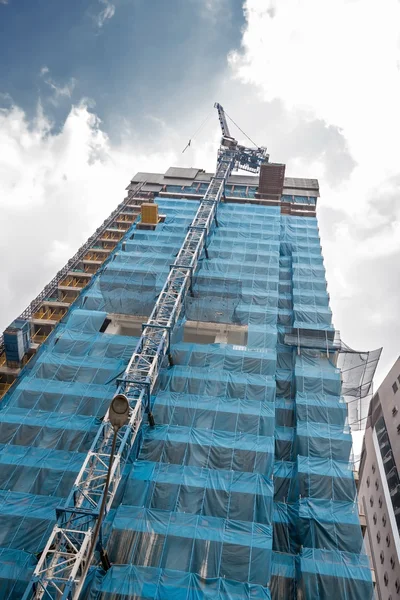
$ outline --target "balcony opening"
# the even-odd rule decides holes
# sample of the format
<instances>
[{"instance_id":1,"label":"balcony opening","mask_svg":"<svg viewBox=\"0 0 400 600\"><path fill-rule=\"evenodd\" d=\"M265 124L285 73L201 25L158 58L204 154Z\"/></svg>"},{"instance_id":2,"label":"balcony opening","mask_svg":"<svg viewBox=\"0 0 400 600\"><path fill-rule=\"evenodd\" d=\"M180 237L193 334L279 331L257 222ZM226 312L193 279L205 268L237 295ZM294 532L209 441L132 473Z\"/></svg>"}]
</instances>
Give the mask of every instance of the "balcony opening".
<instances>
[{"instance_id":1,"label":"balcony opening","mask_svg":"<svg viewBox=\"0 0 400 600\"><path fill-rule=\"evenodd\" d=\"M248 328L246 324L242 326L223 323L210 323L199 321L186 321L183 334L183 341L188 343L207 344L218 343L246 347L248 338ZM112 314L108 314L101 328L101 332L113 335L140 337L142 330L142 324L147 322L148 316L135 316Z\"/></svg>"}]
</instances>

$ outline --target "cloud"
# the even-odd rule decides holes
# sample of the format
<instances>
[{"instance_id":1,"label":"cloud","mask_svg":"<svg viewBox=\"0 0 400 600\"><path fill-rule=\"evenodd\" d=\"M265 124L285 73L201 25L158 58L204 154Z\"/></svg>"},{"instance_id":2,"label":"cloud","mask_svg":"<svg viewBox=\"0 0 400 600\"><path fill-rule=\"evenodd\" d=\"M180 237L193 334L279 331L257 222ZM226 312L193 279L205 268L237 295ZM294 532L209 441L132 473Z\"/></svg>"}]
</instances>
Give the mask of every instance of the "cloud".
<instances>
[{"instance_id":1,"label":"cloud","mask_svg":"<svg viewBox=\"0 0 400 600\"><path fill-rule=\"evenodd\" d=\"M388 0L383 11L378 10L375 1L351 2L346 0L310 1L287 0L272 3L247 0L245 4L246 23L240 48L230 53L229 60L232 78L253 90L256 105L265 107L247 120L249 131L258 126L261 139L270 139L269 147L271 159L287 162L287 175L319 177L322 198L319 202L319 224L335 324L350 345L365 349L385 345L379 380L385 369L397 357L400 323L397 316L400 299L400 284L397 267L400 257L400 171L398 161L398 141L400 137L400 93L398 24L400 20L400 3L396 0Z\"/></svg>"},{"instance_id":2,"label":"cloud","mask_svg":"<svg viewBox=\"0 0 400 600\"><path fill-rule=\"evenodd\" d=\"M223 9L226 4L226 0L205 0L204 3L205 9L211 13L218 13Z\"/></svg>"},{"instance_id":3,"label":"cloud","mask_svg":"<svg viewBox=\"0 0 400 600\"><path fill-rule=\"evenodd\" d=\"M259 145L267 145L271 155L271 161L287 163L287 174L308 177L322 176L333 188L342 186L344 181L350 178L356 166L356 162L350 151L347 141L340 127L330 124L325 120L317 117L312 111L296 107L288 107L282 99L265 100L260 93L257 85L236 81L224 81L221 101L226 107L227 111L246 133ZM251 142L228 120L232 135L246 145Z\"/></svg>"},{"instance_id":4,"label":"cloud","mask_svg":"<svg viewBox=\"0 0 400 600\"><path fill-rule=\"evenodd\" d=\"M124 142L117 146L112 145L99 120L89 109L85 102L72 107L62 127L54 133L50 122L39 105L35 119L30 121L22 110L15 105L7 109L0 109L0 209L2 216L0 226L0 254L8 259L1 261L0 272L3 292L0 298L1 331L16 317L111 212L125 195L124 189L135 172L141 170L165 170L177 161L176 154L168 150L146 156L134 145Z\"/></svg>"},{"instance_id":5,"label":"cloud","mask_svg":"<svg viewBox=\"0 0 400 600\"><path fill-rule=\"evenodd\" d=\"M12 96L8 93L4 93L0 92L0 104L2 105L6 104L11 105L13 102Z\"/></svg>"},{"instance_id":6,"label":"cloud","mask_svg":"<svg viewBox=\"0 0 400 600\"><path fill-rule=\"evenodd\" d=\"M0 4L6 5L7 3L8 5L8 1L10 0L0 0Z\"/></svg>"},{"instance_id":7,"label":"cloud","mask_svg":"<svg viewBox=\"0 0 400 600\"><path fill-rule=\"evenodd\" d=\"M99 28L103 27L106 21L111 19L114 16L116 8L114 4L108 0L98 0L104 7L97 15L95 18L96 23Z\"/></svg>"},{"instance_id":8,"label":"cloud","mask_svg":"<svg viewBox=\"0 0 400 600\"><path fill-rule=\"evenodd\" d=\"M61 97L71 98L73 92L75 88L77 82L74 78L70 78L69 82L61 86L57 85L54 81L50 79L46 80L46 82L53 91L54 93L54 101Z\"/></svg>"},{"instance_id":9,"label":"cloud","mask_svg":"<svg viewBox=\"0 0 400 600\"><path fill-rule=\"evenodd\" d=\"M275 5L275 16L271 19L268 6L255 0L247 0L245 5L247 25L243 35L241 49L231 53L229 60L235 76L245 83L256 83L264 99L281 98L288 107L305 108L324 120L341 128L349 141L351 153L371 163L374 155L365 138L381 143L381 156L394 163L395 136L388 134L394 121L397 127L400 119L397 111L400 83L397 63L399 57L398 23L400 19L400 3L396 0L388 0L383 11L377 10L376 1L366 0L362 3L350 3L345 0L330 0L322 3L317 0L301 3L296 0L285 0Z\"/></svg>"},{"instance_id":10,"label":"cloud","mask_svg":"<svg viewBox=\"0 0 400 600\"><path fill-rule=\"evenodd\" d=\"M197 2L197 0L190 0L196 7L200 12L201 17L209 22L213 25L215 25L223 19L230 19L231 13L231 8L229 0L202 0L202 2Z\"/></svg>"},{"instance_id":11,"label":"cloud","mask_svg":"<svg viewBox=\"0 0 400 600\"><path fill-rule=\"evenodd\" d=\"M47 66L43 66L40 71L40 74L44 81L50 88L52 91L52 95L48 99L53 105L57 106L61 98L65 98L70 99L76 86L77 81L74 77L70 78L68 82L61 85L56 83L53 78L49 76L50 71Z\"/></svg>"}]
</instances>

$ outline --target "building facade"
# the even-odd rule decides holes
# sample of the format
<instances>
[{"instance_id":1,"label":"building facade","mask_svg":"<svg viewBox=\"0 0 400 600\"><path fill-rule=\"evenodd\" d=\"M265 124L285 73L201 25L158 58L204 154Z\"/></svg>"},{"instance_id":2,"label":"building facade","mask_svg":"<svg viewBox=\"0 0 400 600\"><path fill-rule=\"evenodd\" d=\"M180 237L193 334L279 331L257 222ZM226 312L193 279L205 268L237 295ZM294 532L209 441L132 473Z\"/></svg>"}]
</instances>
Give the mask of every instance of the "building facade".
<instances>
[{"instance_id":1,"label":"building facade","mask_svg":"<svg viewBox=\"0 0 400 600\"><path fill-rule=\"evenodd\" d=\"M341 395L342 375L337 365L338 348L332 319L316 215L318 181L284 177L282 165L265 166L260 177L231 175L197 272L171 339L169 362L164 363L150 404L155 423L143 421L103 527L102 539L110 564L96 557L81 597L102 600L186 599L328 599L367 600L373 597L371 573L359 523L356 490L350 458L351 437L347 422L347 407ZM139 337L183 241L212 176L199 169L170 169L164 174L139 173L132 179L126 200L5 335L6 350L0 370L5 393L0 414L0 597L9 600L21 599L55 524L58 507L67 499ZM159 223L153 226L137 219L144 201L158 204Z\"/></svg>"},{"instance_id":2,"label":"building facade","mask_svg":"<svg viewBox=\"0 0 400 600\"><path fill-rule=\"evenodd\" d=\"M361 509L366 516L367 528L365 537L367 550L376 575L376 593L379 600L393 600L400 597L400 540L399 536L400 520L400 480L399 476L400 456L400 358L398 358L371 401L362 451L359 474L359 500Z\"/></svg>"}]
</instances>

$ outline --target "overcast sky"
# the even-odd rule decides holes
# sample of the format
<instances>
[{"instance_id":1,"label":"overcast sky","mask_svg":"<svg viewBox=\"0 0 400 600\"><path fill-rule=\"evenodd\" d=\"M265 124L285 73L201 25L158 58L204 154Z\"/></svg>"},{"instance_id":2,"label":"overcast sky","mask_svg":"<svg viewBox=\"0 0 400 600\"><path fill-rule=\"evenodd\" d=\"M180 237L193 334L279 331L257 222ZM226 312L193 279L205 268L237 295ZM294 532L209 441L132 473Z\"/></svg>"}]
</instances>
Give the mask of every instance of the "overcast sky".
<instances>
[{"instance_id":1,"label":"overcast sky","mask_svg":"<svg viewBox=\"0 0 400 600\"><path fill-rule=\"evenodd\" d=\"M0 330L18 315L120 201L131 176L138 171L165 171L171 164L213 169L220 135L214 101L220 101L232 117L259 145L267 145L272 161L287 163L286 175L319 178L321 193L318 215L334 321L347 345L364 350L384 346L378 382L399 354L400 164L400 0L278 0L111 0L0 0L0 245L1 261ZM205 118L210 118L184 155L181 150Z\"/></svg>"}]
</instances>

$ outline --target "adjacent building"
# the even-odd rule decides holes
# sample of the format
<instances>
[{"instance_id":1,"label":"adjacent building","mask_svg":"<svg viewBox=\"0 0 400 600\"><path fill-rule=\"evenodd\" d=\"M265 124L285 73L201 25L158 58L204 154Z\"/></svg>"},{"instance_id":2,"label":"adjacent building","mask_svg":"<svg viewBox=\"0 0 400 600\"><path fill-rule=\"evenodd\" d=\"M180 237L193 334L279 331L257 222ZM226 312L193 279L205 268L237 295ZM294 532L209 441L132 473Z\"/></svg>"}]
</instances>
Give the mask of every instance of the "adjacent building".
<instances>
[{"instance_id":1,"label":"adjacent building","mask_svg":"<svg viewBox=\"0 0 400 600\"><path fill-rule=\"evenodd\" d=\"M109 557L100 564L97 554L81 597L99 600L313 599L370 600L374 593L368 557L364 552L353 471L347 405L341 393L345 376L337 365L341 343L333 326L316 214L319 189L317 180L285 177L285 166L265 163L259 176L231 175L177 326L171 333L170 357L162 370L150 402L154 423L144 421L123 471L117 493L104 523L101 539ZM20 600L53 529L60 506L69 496L119 381L137 345L138 340L213 175L203 170L171 168L165 174L138 173L129 185L127 198L6 333L1 376L5 393L0 414L0 597L5 600ZM384 508L396 483L386 493L383 477L389 447L376 408L370 417L377 447L385 442L385 454L372 460L368 488L360 498L377 511L385 566L393 599L398 592L396 539L390 527L396 524L396 509ZM391 388L400 373L394 371L388 391L393 396L388 422L397 441L396 396ZM355 406L360 383L351 381Z\"/></svg>"},{"instance_id":2,"label":"adjacent building","mask_svg":"<svg viewBox=\"0 0 400 600\"><path fill-rule=\"evenodd\" d=\"M372 399L369 410L361 458L359 474L359 497L360 507L366 518L367 527L365 537L367 550L376 575L376 593L379 600L394 600L400 597L400 480L399 476L400 462L400 358L398 358Z\"/></svg>"}]
</instances>

